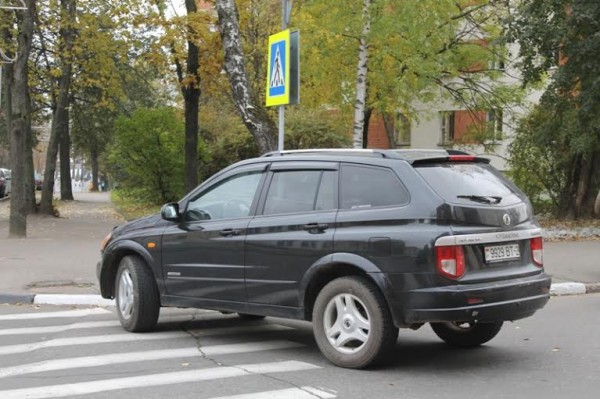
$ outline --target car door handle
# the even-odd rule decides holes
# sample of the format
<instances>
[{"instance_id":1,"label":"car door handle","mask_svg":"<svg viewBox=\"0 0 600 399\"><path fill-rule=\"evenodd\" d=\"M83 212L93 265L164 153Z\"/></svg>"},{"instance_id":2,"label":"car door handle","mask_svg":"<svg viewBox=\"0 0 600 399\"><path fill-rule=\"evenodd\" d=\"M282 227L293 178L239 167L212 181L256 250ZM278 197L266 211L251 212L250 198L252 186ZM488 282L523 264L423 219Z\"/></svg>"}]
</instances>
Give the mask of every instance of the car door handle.
<instances>
[{"instance_id":1,"label":"car door handle","mask_svg":"<svg viewBox=\"0 0 600 399\"><path fill-rule=\"evenodd\" d=\"M328 224L324 223L308 223L310 224L303 225L303 229L309 232L314 234L323 232L329 227Z\"/></svg>"},{"instance_id":2,"label":"car door handle","mask_svg":"<svg viewBox=\"0 0 600 399\"><path fill-rule=\"evenodd\" d=\"M220 235L224 237L228 237L235 236L239 235L241 232L241 230L235 229L225 229L220 231Z\"/></svg>"}]
</instances>

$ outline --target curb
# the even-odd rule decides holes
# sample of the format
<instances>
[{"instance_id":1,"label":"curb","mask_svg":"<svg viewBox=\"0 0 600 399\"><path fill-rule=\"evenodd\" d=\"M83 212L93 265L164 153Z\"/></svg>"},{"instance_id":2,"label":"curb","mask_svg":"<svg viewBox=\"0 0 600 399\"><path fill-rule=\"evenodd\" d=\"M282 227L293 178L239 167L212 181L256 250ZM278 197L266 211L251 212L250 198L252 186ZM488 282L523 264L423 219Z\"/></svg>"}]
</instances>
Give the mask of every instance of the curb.
<instances>
[{"instance_id":1,"label":"curb","mask_svg":"<svg viewBox=\"0 0 600 399\"><path fill-rule=\"evenodd\" d=\"M111 307L115 307L115 300L102 298L100 295L79 295L57 294L0 294L0 304L13 304L62 305L94 306ZM578 295L594 293L600 293L600 283L588 283L567 282L561 283L551 284L550 296L557 296Z\"/></svg>"},{"instance_id":2,"label":"curb","mask_svg":"<svg viewBox=\"0 0 600 399\"><path fill-rule=\"evenodd\" d=\"M23 304L46 305L67 305L90 306L101 306L105 307L110 306L115 306L115 300L112 300L103 298L99 295L78 295L56 294L32 294L28 295L8 294L0 294L0 304L7 304L12 305Z\"/></svg>"}]
</instances>

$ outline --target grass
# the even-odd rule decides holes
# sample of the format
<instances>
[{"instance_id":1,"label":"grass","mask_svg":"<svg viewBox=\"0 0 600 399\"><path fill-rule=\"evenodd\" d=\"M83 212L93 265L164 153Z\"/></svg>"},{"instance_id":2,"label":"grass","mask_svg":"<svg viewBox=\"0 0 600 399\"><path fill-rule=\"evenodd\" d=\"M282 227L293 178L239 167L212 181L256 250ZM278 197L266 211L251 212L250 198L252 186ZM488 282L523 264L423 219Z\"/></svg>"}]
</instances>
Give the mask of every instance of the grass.
<instances>
[{"instance_id":1,"label":"grass","mask_svg":"<svg viewBox=\"0 0 600 399\"><path fill-rule=\"evenodd\" d=\"M128 221L159 212L161 208L161 206L136 197L134 196L119 190L113 190L111 193L111 198L118 212Z\"/></svg>"}]
</instances>

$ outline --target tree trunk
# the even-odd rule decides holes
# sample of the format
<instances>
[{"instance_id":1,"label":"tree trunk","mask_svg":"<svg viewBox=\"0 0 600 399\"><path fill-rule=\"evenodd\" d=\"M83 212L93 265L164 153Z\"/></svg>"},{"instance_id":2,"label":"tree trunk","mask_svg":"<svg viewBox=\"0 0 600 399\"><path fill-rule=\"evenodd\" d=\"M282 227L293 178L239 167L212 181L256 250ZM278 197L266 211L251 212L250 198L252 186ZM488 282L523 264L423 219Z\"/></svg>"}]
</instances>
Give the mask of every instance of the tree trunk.
<instances>
[{"instance_id":1,"label":"tree trunk","mask_svg":"<svg viewBox=\"0 0 600 399\"><path fill-rule=\"evenodd\" d=\"M27 130L26 139L26 145L28 149L24 155L25 191L26 198L25 203L26 214L35 213L36 209L35 186L33 159L33 150L34 146L33 133L30 122Z\"/></svg>"},{"instance_id":2,"label":"tree trunk","mask_svg":"<svg viewBox=\"0 0 600 399\"><path fill-rule=\"evenodd\" d=\"M373 107L368 107L365 111L365 118L362 137L363 148L368 148L369 130L370 124L370 120L372 116L373 111Z\"/></svg>"},{"instance_id":3,"label":"tree trunk","mask_svg":"<svg viewBox=\"0 0 600 399\"><path fill-rule=\"evenodd\" d=\"M390 149L394 149L397 147L395 129L393 115L386 112L381 113L388 140L389 146Z\"/></svg>"},{"instance_id":4,"label":"tree trunk","mask_svg":"<svg viewBox=\"0 0 600 399\"><path fill-rule=\"evenodd\" d=\"M224 53L224 66L227 73L232 90L233 97L243 122L254 138L261 153L265 153L276 149L277 145L275 139L277 128L274 122L269 116L265 107L257 102L255 94L249 84L245 64L245 55L243 50L239 28L239 20L237 8L233 0L216 0L216 6L219 22L219 28L222 40Z\"/></svg>"},{"instance_id":5,"label":"tree trunk","mask_svg":"<svg viewBox=\"0 0 600 399\"><path fill-rule=\"evenodd\" d=\"M356 84L356 96L354 108L353 143L353 148L363 148L363 142L362 138L364 129L365 119L367 84L368 62L369 53L368 42L368 37L370 33L371 26L370 15L370 10L371 0L363 0L362 15L362 32L359 41L359 47Z\"/></svg>"},{"instance_id":6,"label":"tree trunk","mask_svg":"<svg viewBox=\"0 0 600 399\"><path fill-rule=\"evenodd\" d=\"M92 169L92 184L91 191L95 192L99 191L99 175L98 156L99 158L98 152L94 149L93 148L90 152L91 163Z\"/></svg>"},{"instance_id":7,"label":"tree trunk","mask_svg":"<svg viewBox=\"0 0 600 399\"><path fill-rule=\"evenodd\" d=\"M17 12L19 23L17 58L14 64L12 94L12 122L10 138L11 154L10 154L12 173L11 207L10 211L9 232L9 237L25 237L27 233L27 224L26 220L27 214L26 171L27 151L32 151L27 137L31 129L31 102L29 94L28 73L28 60L31 49L33 32L33 15L35 15L35 0L26 0L27 10Z\"/></svg>"},{"instance_id":8,"label":"tree trunk","mask_svg":"<svg viewBox=\"0 0 600 399\"><path fill-rule=\"evenodd\" d=\"M2 87L4 91L5 95L5 112L6 134L6 142L8 145L9 155L10 153L10 142L12 122L12 96L13 68L13 64L2 64L3 72L3 78Z\"/></svg>"},{"instance_id":9,"label":"tree trunk","mask_svg":"<svg viewBox=\"0 0 600 399\"><path fill-rule=\"evenodd\" d=\"M64 120L61 124L64 128L61 134L59 141L60 174L61 178L60 180L61 200L66 201L70 201L74 200L72 189L72 184L70 172L71 167L70 160L71 145L69 121L69 109L67 108L63 115Z\"/></svg>"},{"instance_id":10,"label":"tree trunk","mask_svg":"<svg viewBox=\"0 0 600 399\"><path fill-rule=\"evenodd\" d=\"M40 205L40 212L51 215L54 213L52 204L55 179L56 164L59 141L64 131L68 125L68 117L67 108L69 104L70 97L69 92L71 82L72 68L72 58L71 54L75 37L73 29L68 26L75 17L75 0L60 0L60 6L62 11L61 14L65 19L61 21L60 35L62 42L59 53L60 64L62 69L58 84L58 95L56 101L56 107L53 113L50 136L46 160L44 181L42 191L42 197Z\"/></svg>"},{"instance_id":11,"label":"tree trunk","mask_svg":"<svg viewBox=\"0 0 600 399\"><path fill-rule=\"evenodd\" d=\"M574 206L574 214L575 220L583 216L584 210L584 206L585 200L588 194L590 177L591 175L592 159L581 157L580 162L580 171L578 180Z\"/></svg>"},{"instance_id":12,"label":"tree trunk","mask_svg":"<svg viewBox=\"0 0 600 399\"><path fill-rule=\"evenodd\" d=\"M197 186L198 182L198 146L199 124L198 113L199 115L199 101L201 93L200 86L199 63L199 49L192 39L194 32L190 24L188 22L187 59L187 75L184 81L181 72L179 75L179 81L184 99L185 109L185 146L184 181L185 191L189 192ZM196 0L185 0L187 16L197 13L197 7Z\"/></svg>"}]
</instances>

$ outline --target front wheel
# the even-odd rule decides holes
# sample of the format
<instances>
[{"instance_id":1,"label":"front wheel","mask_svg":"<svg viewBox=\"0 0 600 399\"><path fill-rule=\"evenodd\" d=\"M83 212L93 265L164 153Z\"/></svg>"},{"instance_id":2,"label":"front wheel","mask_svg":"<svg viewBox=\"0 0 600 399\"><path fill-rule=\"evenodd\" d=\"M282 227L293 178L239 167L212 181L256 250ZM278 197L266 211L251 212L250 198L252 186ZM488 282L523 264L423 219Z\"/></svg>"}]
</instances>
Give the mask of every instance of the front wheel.
<instances>
[{"instance_id":1,"label":"front wheel","mask_svg":"<svg viewBox=\"0 0 600 399\"><path fill-rule=\"evenodd\" d=\"M318 295L313 310L313 328L316 341L323 355L330 361L336 365L349 368L363 368L381 361L389 348L393 346L397 338L398 330L394 325L386 302L383 296L376 286L369 280L363 277L355 276L337 278L325 286Z\"/></svg>"},{"instance_id":2,"label":"front wheel","mask_svg":"<svg viewBox=\"0 0 600 399\"><path fill-rule=\"evenodd\" d=\"M157 323L160 307L160 300L158 290L152 274L141 258L134 256L126 256L120 262L116 278L116 306L118 315L123 328L132 332L140 332L152 330Z\"/></svg>"},{"instance_id":3,"label":"front wheel","mask_svg":"<svg viewBox=\"0 0 600 399\"><path fill-rule=\"evenodd\" d=\"M498 334L504 322L481 323L479 322L444 322L442 323L431 323L431 326L436 335L448 344L457 347L465 348L478 346L491 340Z\"/></svg>"}]
</instances>

